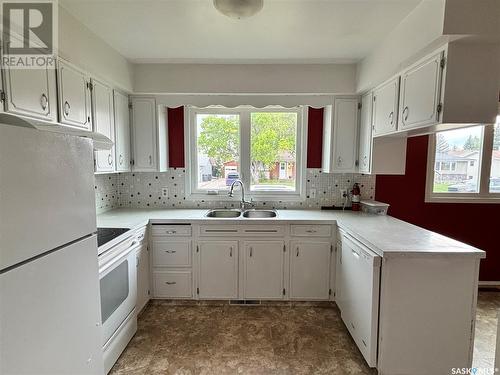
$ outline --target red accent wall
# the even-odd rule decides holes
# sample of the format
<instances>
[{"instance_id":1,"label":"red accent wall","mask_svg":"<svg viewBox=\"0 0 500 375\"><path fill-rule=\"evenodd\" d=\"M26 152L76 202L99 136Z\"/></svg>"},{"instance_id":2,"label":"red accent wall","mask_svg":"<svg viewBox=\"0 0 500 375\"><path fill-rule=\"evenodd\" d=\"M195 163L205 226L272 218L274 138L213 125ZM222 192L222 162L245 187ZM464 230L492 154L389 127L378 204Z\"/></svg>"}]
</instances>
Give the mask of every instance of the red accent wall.
<instances>
[{"instance_id":1,"label":"red accent wall","mask_svg":"<svg viewBox=\"0 0 500 375\"><path fill-rule=\"evenodd\" d=\"M184 107L182 106L177 108L167 108L168 133L169 137L168 141L169 145L169 166L172 167L185 168L184 151Z\"/></svg>"},{"instance_id":2,"label":"red accent wall","mask_svg":"<svg viewBox=\"0 0 500 375\"><path fill-rule=\"evenodd\" d=\"M176 108L168 108L167 113L169 140L169 167L185 168L184 151L184 106ZM316 109L309 107L308 118L308 135L307 168L321 168L322 154L323 111L323 108Z\"/></svg>"},{"instance_id":3,"label":"red accent wall","mask_svg":"<svg viewBox=\"0 0 500 375\"><path fill-rule=\"evenodd\" d=\"M390 203L389 214L395 217L474 246L487 252L487 258L481 261L480 272L480 281L500 281L500 242L495 234L500 228L500 204L425 203L425 193L427 158L428 140L427 136L408 138L406 165L406 174L401 176L377 175L376 180L376 189L375 200Z\"/></svg>"},{"instance_id":4,"label":"red accent wall","mask_svg":"<svg viewBox=\"0 0 500 375\"><path fill-rule=\"evenodd\" d=\"M320 108L316 109L309 106L308 115L307 159L307 168L321 168L322 158L322 151L323 129L323 121L324 109Z\"/></svg>"}]
</instances>

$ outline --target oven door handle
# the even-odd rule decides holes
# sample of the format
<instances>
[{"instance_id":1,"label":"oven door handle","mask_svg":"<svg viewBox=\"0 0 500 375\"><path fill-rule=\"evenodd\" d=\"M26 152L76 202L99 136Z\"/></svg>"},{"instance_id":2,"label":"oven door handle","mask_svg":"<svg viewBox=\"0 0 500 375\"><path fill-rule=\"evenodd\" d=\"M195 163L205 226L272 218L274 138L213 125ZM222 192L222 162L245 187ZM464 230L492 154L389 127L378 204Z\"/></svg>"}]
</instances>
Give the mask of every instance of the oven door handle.
<instances>
[{"instance_id":1,"label":"oven door handle","mask_svg":"<svg viewBox=\"0 0 500 375\"><path fill-rule=\"evenodd\" d=\"M113 268L117 263L119 263L125 259L130 255L130 253L137 249L139 247L137 241L133 241L127 249L121 252L111 260L108 262L99 266L99 275L101 279L104 275L104 273L108 270Z\"/></svg>"}]
</instances>

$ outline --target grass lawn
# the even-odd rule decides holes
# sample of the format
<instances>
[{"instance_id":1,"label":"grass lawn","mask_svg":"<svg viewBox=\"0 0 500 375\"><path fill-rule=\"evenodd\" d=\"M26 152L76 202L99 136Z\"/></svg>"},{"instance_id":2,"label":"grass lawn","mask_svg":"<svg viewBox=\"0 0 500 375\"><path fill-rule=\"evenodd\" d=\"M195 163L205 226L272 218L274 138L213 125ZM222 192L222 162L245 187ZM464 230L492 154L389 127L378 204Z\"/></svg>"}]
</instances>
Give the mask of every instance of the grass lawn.
<instances>
[{"instance_id":1,"label":"grass lawn","mask_svg":"<svg viewBox=\"0 0 500 375\"><path fill-rule=\"evenodd\" d=\"M435 183L433 187L433 192L448 192L448 186L452 185L453 184L441 183Z\"/></svg>"},{"instance_id":2,"label":"grass lawn","mask_svg":"<svg viewBox=\"0 0 500 375\"><path fill-rule=\"evenodd\" d=\"M296 181L287 179L285 180L281 180L275 179L277 180L271 179L261 179L258 184L272 185L276 185L295 186L295 182Z\"/></svg>"}]
</instances>

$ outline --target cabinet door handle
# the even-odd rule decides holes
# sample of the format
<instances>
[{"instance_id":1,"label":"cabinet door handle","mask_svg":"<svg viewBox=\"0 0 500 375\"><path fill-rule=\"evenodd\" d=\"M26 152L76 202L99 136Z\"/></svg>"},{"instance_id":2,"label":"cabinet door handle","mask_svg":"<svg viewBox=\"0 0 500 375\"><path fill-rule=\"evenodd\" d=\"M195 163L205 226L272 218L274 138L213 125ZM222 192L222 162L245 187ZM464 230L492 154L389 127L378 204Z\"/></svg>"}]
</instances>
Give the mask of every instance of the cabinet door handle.
<instances>
[{"instance_id":1,"label":"cabinet door handle","mask_svg":"<svg viewBox=\"0 0 500 375\"><path fill-rule=\"evenodd\" d=\"M149 165L152 165L152 157L153 156L149 155Z\"/></svg>"},{"instance_id":2,"label":"cabinet door handle","mask_svg":"<svg viewBox=\"0 0 500 375\"><path fill-rule=\"evenodd\" d=\"M366 166L367 166L367 156L365 155L363 159L363 165Z\"/></svg>"},{"instance_id":3,"label":"cabinet door handle","mask_svg":"<svg viewBox=\"0 0 500 375\"><path fill-rule=\"evenodd\" d=\"M168 282L168 281L164 283L167 285L174 285L177 283L175 282Z\"/></svg>"},{"instance_id":4,"label":"cabinet door handle","mask_svg":"<svg viewBox=\"0 0 500 375\"><path fill-rule=\"evenodd\" d=\"M145 236L143 232L142 234L137 237L137 238L139 241L143 239Z\"/></svg>"},{"instance_id":5,"label":"cabinet door handle","mask_svg":"<svg viewBox=\"0 0 500 375\"><path fill-rule=\"evenodd\" d=\"M316 233L317 231L313 229L310 229L305 231L308 233Z\"/></svg>"},{"instance_id":6,"label":"cabinet door handle","mask_svg":"<svg viewBox=\"0 0 500 375\"><path fill-rule=\"evenodd\" d=\"M337 160L337 164L339 167L342 163L342 158L339 156Z\"/></svg>"},{"instance_id":7,"label":"cabinet door handle","mask_svg":"<svg viewBox=\"0 0 500 375\"><path fill-rule=\"evenodd\" d=\"M254 248L250 247L250 251L249 256L252 257L253 255L253 249Z\"/></svg>"},{"instance_id":8,"label":"cabinet door handle","mask_svg":"<svg viewBox=\"0 0 500 375\"><path fill-rule=\"evenodd\" d=\"M166 250L165 253L171 254L175 254L177 252L174 250Z\"/></svg>"},{"instance_id":9,"label":"cabinet door handle","mask_svg":"<svg viewBox=\"0 0 500 375\"><path fill-rule=\"evenodd\" d=\"M299 257L299 247L297 247L296 250L296 257Z\"/></svg>"},{"instance_id":10,"label":"cabinet door handle","mask_svg":"<svg viewBox=\"0 0 500 375\"><path fill-rule=\"evenodd\" d=\"M231 245L230 250L230 257L232 257L233 253L233 248Z\"/></svg>"},{"instance_id":11,"label":"cabinet door handle","mask_svg":"<svg viewBox=\"0 0 500 375\"><path fill-rule=\"evenodd\" d=\"M110 154L108 154L108 164L111 166L113 162L112 155Z\"/></svg>"},{"instance_id":12,"label":"cabinet door handle","mask_svg":"<svg viewBox=\"0 0 500 375\"><path fill-rule=\"evenodd\" d=\"M119 158L119 164L122 165L123 163L123 157L120 153Z\"/></svg>"},{"instance_id":13,"label":"cabinet door handle","mask_svg":"<svg viewBox=\"0 0 500 375\"><path fill-rule=\"evenodd\" d=\"M393 125L393 121L394 113L392 110L389 115L390 123L390 125Z\"/></svg>"},{"instance_id":14,"label":"cabinet door handle","mask_svg":"<svg viewBox=\"0 0 500 375\"><path fill-rule=\"evenodd\" d=\"M44 110L46 110L48 105L48 99L45 93L42 93L40 100L41 108Z\"/></svg>"},{"instance_id":15,"label":"cabinet door handle","mask_svg":"<svg viewBox=\"0 0 500 375\"><path fill-rule=\"evenodd\" d=\"M64 112L65 116L69 116L70 111L71 107L68 101L65 101L64 106Z\"/></svg>"},{"instance_id":16,"label":"cabinet door handle","mask_svg":"<svg viewBox=\"0 0 500 375\"><path fill-rule=\"evenodd\" d=\"M409 112L409 108L407 105L403 110L403 116L405 121L408 120Z\"/></svg>"},{"instance_id":17,"label":"cabinet door handle","mask_svg":"<svg viewBox=\"0 0 500 375\"><path fill-rule=\"evenodd\" d=\"M168 230L167 229L166 234L175 234L178 232L175 230Z\"/></svg>"}]
</instances>

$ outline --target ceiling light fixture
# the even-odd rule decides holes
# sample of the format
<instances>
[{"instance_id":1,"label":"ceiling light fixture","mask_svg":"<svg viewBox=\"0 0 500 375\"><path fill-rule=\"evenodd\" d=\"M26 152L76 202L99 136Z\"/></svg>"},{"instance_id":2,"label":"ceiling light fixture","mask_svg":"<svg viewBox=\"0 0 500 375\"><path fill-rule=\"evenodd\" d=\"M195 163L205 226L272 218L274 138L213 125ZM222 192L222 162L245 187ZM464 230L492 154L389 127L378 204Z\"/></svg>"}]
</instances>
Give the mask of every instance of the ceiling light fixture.
<instances>
[{"instance_id":1,"label":"ceiling light fixture","mask_svg":"<svg viewBox=\"0 0 500 375\"><path fill-rule=\"evenodd\" d=\"M216 9L223 14L229 17L239 19L250 17L254 15L260 11L263 7L263 0L213 0L213 3Z\"/></svg>"}]
</instances>

